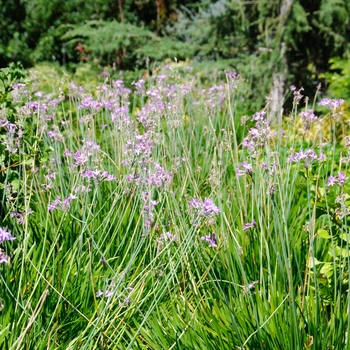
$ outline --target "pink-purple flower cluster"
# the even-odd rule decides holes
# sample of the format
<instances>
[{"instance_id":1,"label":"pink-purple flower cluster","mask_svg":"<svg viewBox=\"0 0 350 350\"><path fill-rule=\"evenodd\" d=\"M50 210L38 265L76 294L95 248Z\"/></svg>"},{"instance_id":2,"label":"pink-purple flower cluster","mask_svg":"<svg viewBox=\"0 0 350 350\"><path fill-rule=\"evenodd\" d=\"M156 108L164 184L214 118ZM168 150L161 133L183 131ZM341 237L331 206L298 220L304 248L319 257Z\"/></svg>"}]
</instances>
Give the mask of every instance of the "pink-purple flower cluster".
<instances>
[{"instance_id":1,"label":"pink-purple flower cluster","mask_svg":"<svg viewBox=\"0 0 350 350\"><path fill-rule=\"evenodd\" d=\"M252 116L252 121L256 121L255 127L250 128L248 135L242 142L243 147L247 148L253 155L256 155L257 150L263 147L268 143L270 139L276 135L276 133L272 131L270 127L270 122L266 118L266 111L262 111L258 112Z\"/></svg>"},{"instance_id":2,"label":"pink-purple flower cluster","mask_svg":"<svg viewBox=\"0 0 350 350\"><path fill-rule=\"evenodd\" d=\"M7 241L11 241L16 239L16 238L12 236L11 231L10 231L6 228L0 228L0 243Z\"/></svg>"},{"instance_id":3,"label":"pink-purple flower cluster","mask_svg":"<svg viewBox=\"0 0 350 350\"><path fill-rule=\"evenodd\" d=\"M51 130L48 131L47 134L49 138L56 141L63 142L66 140L60 131L58 126L57 125L53 125Z\"/></svg>"},{"instance_id":4,"label":"pink-purple flower cluster","mask_svg":"<svg viewBox=\"0 0 350 350\"><path fill-rule=\"evenodd\" d=\"M4 119L0 119L0 127L2 127L6 129L7 133L6 133L4 138L1 142L1 144L5 146L5 150L9 152L11 154L16 154L20 146L20 142L23 136L23 132L22 128L15 124L8 121L8 120Z\"/></svg>"},{"instance_id":5,"label":"pink-purple flower cluster","mask_svg":"<svg viewBox=\"0 0 350 350\"><path fill-rule=\"evenodd\" d=\"M94 170L86 170L80 175L84 178L93 179L97 181L99 183L105 181L115 181L116 179L114 175L110 174L106 171L96 169Z\"/></svg>"},{"instance_id":6,"label":"pink-purple flower cluster","mask_svg":"<svg viewBox=\"0 0 350 350\"><path fill-rule=\"evenodd\" d=\"M304 91L304 89L302 86L298 91L297 89L293 84L291 87L290 85L290 90L293 92L294 96L293 101L293 105L298 105L300 101L303 98L303 94L302 96L301 91Z\"/></svg>"},{"instance_id":7,"label":"pink-purple flower cluster","mask_svg":"<svg viewBox=\"0 0 350 350\"><path fill-rule=\"evenodd\" d=\"M325 98L321 100L318 105L320 106L324 106L329 108L330 110L334 110L339 108L345 101L346 100L340 99L333 99Z\"/></svg>"},{"instance_id":8,"label":"pink-purple flower cluster","mask_svg":"<svg viewBox=\"0 0 350 350\"><path fill-rule=\"evenodd\" d=\"M61 201L60 197L57 197L54 201L49 204L48 208L49 212L52 212L54 210L60 209L67 212L70 208L70 206L73 200L79 198L71 193L68 197L62 201Z\"/></svg>"},{"instance_id":9,"label":"pink-purple flower cluster","mask_svg":"<svg viewBox=\"0 0 350 350\"><path fill-rule=\"evenodd\" d=\"M18 103L22 101L25 97L28 97L28 91L25 83L16 83L11 86L12 89L11 93L13 100L14 103Z\"/></svg>"},{"instance_id":10,"label":"pink-purple flower cluster","mask_svg":"<svg viewBox=\"0 0 350 350\"><path fill-rule=\"evenodd\" d=\"M337 176L330 176L328 179L327 187L328 186L339 185L343 187L345 183L346 177L345 173L339 171Z\"/></svg>"},{"instance_id":11,"label":"pink-purple flower cluster","mask_svg":"<svg viewBox=\"0 0 350 350\"><path fill-rule=\"evenodd\" d=\"M145 80L143 79L141 79L136 82L132 82L131 84L135 86L136 90L136 94L140 94L141 95L145 93L145 88L144 83L145 85Z\"/></svg>"},{"instance_id":12,"label":"pink-purple flower cluster","mask_svg":"<svg viewBox=\"0 0 350 350\"><path fill-rule=\"evenodd\" d=\"M92 96L88 96L88 97L82 100L80 105L78 105L77 109L87 109L91 111L92 112L97 112L102 109L104 105L100 102L93 99Z\"/></svg>"},{"instance_id":13,"label":"pink-purple flower cluster","mask_svg":"<svg viewBox=\"0 0 350 350\"><path fill-rule=\"evenodd\" d=\"M214 232L206 236L201 237L201 241L202 240L209 243L209 247L213 248L217 247L217 237L215 233Z\"/></svg>"},{"instance_id":14,"label":"pink-purple flower cluster","mask_svg":"<svg viewBox=\"0 0 350 350\"><path fill-rule=\"evenodd\" d=\"M302 119L303 126L305 130L309 130L314 122L319 118L315 115L313 110L311 109L307 110L300 113L300 115Z\"/></svg>"},{"instance_id":15,"label":"pink-purple flower cluster","mask_svg":"<svg viewBox=\"0 0 350 350\"><path fill-rule=\"evenodd\" d=\"M27 215L31 215L33 212L30 208L28 211L22 210L20 213L15 211L10 213L10 217L12 218L16 218L19 224L20 223L22 226L24 223L24 219Z\"/></svg>"},{"instance_id":16,"label":"pink-purple flower cluster","mask_svg":"<svg viewBox=\"0 0 350 350\"><path fill-rule=\"evenodd\" d=\"M11 231L10 231L6 228L0 228L0 243L2 243L6 241L11 241L17 239L11 235ZM0 264L4 263L8 264L9 260L9 258L1 248L0 249Z\"/></svg>"},{"instance_id":17,"label":"pink-purple flower cluster","mask_svg":"<svg viewBox=\"0 0 350 350\"><path fill-rule=\"evenodd\" d=\"M166 233L161 234L159 238L161 241L166 242L178 242L178 237L169 232L164 232Z\"/></svg>"},{"instance_id":18,"label":"pink-purple flower cluster","mask_svg":"<svg viewBox=\"0 0 350 350\"><path fill-rule=\"evenodd\" d=\"M205 100L205 104L211 114L217 107L223 109L223 104L226 98L225 86L221 85L215 85L210 88L206 90L203 90L203 92Z\"/></svg>"},{"instance_id":19,"label":"pink-purple flower cluster","mask_svg":"<svg viewBox=\"0 0 350 350\"><path fill-rule=\"evenodd\" d=\"M118 298L118 303L119 307L127 307L129 304L131 300L131 295L134 289L130 287L127 287L123 289L122 293L118 293L118 287L113 278L111 279L106 279L106 287L104 291L102 290L98 290L96 294L97 297L104 297L108 299L109 299L115 296Z\"/></svg>"},{"instance_id":20,"label":"pink-purple flower cluster","mask_svg":"<svg viewBox=\"0 0 350 350\"><path fill-rule=\"evenodd\" d=\"M68 150L64 150L63 155L66 157L71 157L75 160L73 166L75 167L79 167L83 166L89 161L89 157L93 156L94 155L100 151L100 146L95 142L91 140L88 139L83 141L84 144L81 149L78 150L74 153Z\"/></svg>"},{"instance_id":21,"label":"pink-purple flower cluster","mask_svg":"<svg viewBox=\"0 0 350 350\"><path fill-rule=\"evenodd\" d=\"M172 173L170 172L166 172L163 167L162 167L157 163L154 164L155 168L155 171L153 172L149 170L148 178L147 176L144 180L144 181L146 185L151 186L158 188L162 187L164 184L169 183L172 181Z\"/></svg>"},{"instance_id":22,"label":"pink-purple flower cluster","mask_svg":"<svg viewBox=\"0 0 350 350\"><path fill-rule=\"evenodd\" d=\"M325 159L325 156L322 152L319 157L313 149L309 149L307 150L298 152L288 158L287 159L288 162L300 162L307 168L315 161L321 161Z\"/></svg>"},{"instance_id":23,"label":"pink-purple flower cluster","mask_svg":"<svg viewBox=\"0 0 350 350\"><path fill-rule=\"evenodd\" d=\"M142 192L142 199L143 205L142 214L144 221L144 226L147 228L152 228L154 224L155 217L154 208L160 203L152 199L152 195L147 191L143 191L145 192Z\"/></svg>"},{"instance_id":24,"label":"pink-purple flower cluster","mask_svg":"<svg viewBox=\"0 0 350 350\"><path fill-rule=\"evenodd\" d=\"M231 89L236 89L238 86L240 81L241 75L236 72L226 72L226 77L229 85Z\"/></svg>"},{"instance_id":25,"label":"pink-purple flower cluster","mask_svg":"<svg viewBox=\"0 0 350 350\"><path fill-rule=\"evenodd\" d=\"M189 201L189 204L190 208L194 210L198 216L205 217L216 215L221 212L220 211L220 210L214 203L211 199L207 198L203 201L199 199L194 198Z\"/></svg>"},{"instance_id":26,"label":"pink-purple flower cluster","mask_svg":"<svg viewBox=\"0 0 350 350\"><path fill-rule=\"evenodd\" d=\"M149 133L140 134L136 132L133 139L129 139L126 143L125 150L125 154L127 154L129 159L128 163L136 161L136 160L141 164L145 163L149 159L152 154L153 145L153 141Z\"/></svg>"},{"instance_id":27,"label":"pink-purple flower cluster","mask_svg":"<svg viewBox=\"0 0 350 350\"><path fill-rule=\"evenodd\" d=\"M249 222L245 224L244 223L243 230L245 231L249 229L257 226L257 224L255 220L253 220L253 221L249 223Z\"/></svg>"},{"instance_id":28,"label":"pink-purple flower cluster","mask_svg":"<svg viewBox=\"0 0 350 350\"><path fill-rule=\"evenodd\" d=\"M236 168L236 175L237 177L241 177L247 174L249 174L251 175L253 171L252 166L252 165L246 162L242 162L241 164L240 162L241 170L240 168Z\"/></svg>"}]
</instances>

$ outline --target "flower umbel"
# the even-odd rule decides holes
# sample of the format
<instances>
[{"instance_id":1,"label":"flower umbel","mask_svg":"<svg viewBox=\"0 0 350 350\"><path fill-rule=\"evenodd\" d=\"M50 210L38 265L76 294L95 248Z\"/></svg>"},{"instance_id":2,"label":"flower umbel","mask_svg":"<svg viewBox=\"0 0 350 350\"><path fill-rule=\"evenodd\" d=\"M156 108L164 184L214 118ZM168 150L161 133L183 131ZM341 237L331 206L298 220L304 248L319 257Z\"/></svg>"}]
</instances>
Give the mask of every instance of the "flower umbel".
<instances>
[{"instance_id":1,"label":"flower umbel","mask_svg":"<svg viewBox=\"0 0 350 350\"><path fill-rule=\"evenodd\" d=\"M318 157L316 153L313 149L309 149L307 150L298 152L291 156L286 160L289 162L302 162L305 167L308 168L315 161L320 161L325 159L325 155L323 153Z\"/></svg>"},{"instance_id":2,"label":"flower umbel","mask_svg":"<svg viewBox=\"0 0 350 350\"><path fill-rule=\"evenodd\" d=\"M205 241L209 243L209 247L215 248L216 246L217 248L217 238L215 233L213 232L212 234L205 236L201 237L201 240Z\"/></svg>"},{"instance_id":3,"label":"flower umbel","mask_svg":"<svg viewBox=\"0 0 350 350\"><path fill-rule=\"evenodd\" d=\"M17 239L11 235L11 231L10 231L6 228L0 228L0 243L4 242L5 241L9 241Z\"/></svg>"},{"instance_id":4,"label":"flower umbel","mask_svg":"<svg viewBox=\"0 0 350 350\"><path fill-rule=\"evenodd\" d=\"M251 223L247 223L243 226L243 230L245 231L249 229L250 228L256 227L257 225L256 221L254 219Z\"/></svg>"},{"instance_id":5,"label":"flower umbel","mask_svg":"<svg viewBox=\"0 0 350 350\"><path fill-rule=\"evenodd\" d=\"M335 185L337 185L344 186L346 178L346 177L345 173L340 172L339 171L337 176L330 176L328 179L328 181L327 186L329 187Z\"/></svg>"},{"instance_id":6,"label":"flower umbel","mask_svg":"<svg viewBox=\"0 0 350 350\"><path fill-rule=\"evenodd\" d=\"M214 203L211 199L207 198L202 202L201 200L194 198L190 200L189 205L190 207L196 211L199 216L203 216L206 217L218 214L220 210Z\"/></svg>"}]
</instances>

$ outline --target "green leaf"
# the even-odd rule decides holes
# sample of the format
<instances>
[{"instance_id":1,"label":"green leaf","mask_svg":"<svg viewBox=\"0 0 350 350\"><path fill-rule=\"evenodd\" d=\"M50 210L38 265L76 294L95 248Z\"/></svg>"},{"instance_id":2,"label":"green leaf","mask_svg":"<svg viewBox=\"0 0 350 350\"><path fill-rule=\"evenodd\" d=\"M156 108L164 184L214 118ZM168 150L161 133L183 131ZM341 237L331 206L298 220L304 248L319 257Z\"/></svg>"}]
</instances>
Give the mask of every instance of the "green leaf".
<instances>
[{"instance_id":1,"label":"green leaf","mask_svg":"<svg viewBox=\"0 0 350 350\"><path fill-rule=\"evenodd\" d=\"M309 260L308 266L309 268L313 268L313 267L324 263L322 262L321 262L314 257L313 258Z\"/></svg>"},{"instance_id":2,"label":"green leaf","mask_svg":"<svg viewBox=\"0 0 350 350\"><path fill-rule=\"evenodd\" d=\"M320 229L317 231L317 235L321 237L322 238L327 239L331 239L332 237L328 232L328 231L321 229Z\"/></svg>"},{"instance_id":3,"label":"green leaf","mask_svg":"<svg viewBox=\"0 0 350 350\"><path fill-rule=\"evenodd\" d=\"M350 239L350 234L348 233L343 233L345 234L341 234L340 237L342 239L348 243L349 243Z\"/></svg>"}]
</instances>

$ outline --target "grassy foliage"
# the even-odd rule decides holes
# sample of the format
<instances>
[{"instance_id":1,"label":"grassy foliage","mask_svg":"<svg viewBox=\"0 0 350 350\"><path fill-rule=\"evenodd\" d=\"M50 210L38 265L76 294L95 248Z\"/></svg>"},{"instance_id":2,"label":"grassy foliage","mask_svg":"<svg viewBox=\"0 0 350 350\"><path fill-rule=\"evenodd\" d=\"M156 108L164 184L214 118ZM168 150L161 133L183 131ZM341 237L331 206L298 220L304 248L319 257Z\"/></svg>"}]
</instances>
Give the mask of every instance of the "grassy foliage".
<instances>
[{"instance_id":1,"label":"grassy foliage","mask_svg":"<svg viewBox=\"0 0 350 350\"><path fill-rule=\"evenodd\" d=\"M317 106L301 107L302 91L294 89L294 112L279 125L270 124L268 120L278 120L268 108L246 117L245 83L238 75L230 73L207 77L212 85L204 85L200 77L172 65L158 70L155 74L134 83L134 92L124 86L123 81L106 79L90 93L68 81L57 82L57 95L41 92L29 82L5 90L17 117L6 120L7 105L2 106L0 129L4 157L0 158L2 181L1 195L3 206L1 237L0 283L1 287L0 342L7 349L299 349L343 349L348 347L349 267L349 203L347 174L348 154L347 130L339 115L340 100L322 100L318 119L310 109Z\"/></svg>"}]
</instances>

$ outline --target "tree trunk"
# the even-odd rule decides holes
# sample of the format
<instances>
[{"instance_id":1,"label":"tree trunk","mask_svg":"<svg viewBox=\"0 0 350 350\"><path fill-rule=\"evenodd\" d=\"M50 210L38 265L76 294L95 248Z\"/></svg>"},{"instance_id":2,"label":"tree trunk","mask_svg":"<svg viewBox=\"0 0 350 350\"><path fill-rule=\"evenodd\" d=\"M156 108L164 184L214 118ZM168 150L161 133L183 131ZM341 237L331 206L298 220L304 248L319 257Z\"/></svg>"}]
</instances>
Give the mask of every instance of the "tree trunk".
<instances>
[{"instance_id":1,"label":"tree trunk","mask_svg":"<svg viewBox=\"0 0 350 350\"><path fill-rule=\"evenodd\" d=\"M120 19L123 24L124 22L124 18L123 7L122 0L118 0L118 4Z\"/></svg>"}]
</instances>

